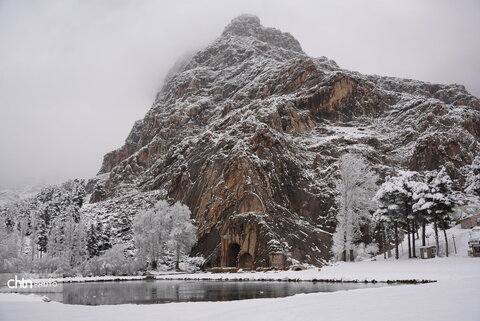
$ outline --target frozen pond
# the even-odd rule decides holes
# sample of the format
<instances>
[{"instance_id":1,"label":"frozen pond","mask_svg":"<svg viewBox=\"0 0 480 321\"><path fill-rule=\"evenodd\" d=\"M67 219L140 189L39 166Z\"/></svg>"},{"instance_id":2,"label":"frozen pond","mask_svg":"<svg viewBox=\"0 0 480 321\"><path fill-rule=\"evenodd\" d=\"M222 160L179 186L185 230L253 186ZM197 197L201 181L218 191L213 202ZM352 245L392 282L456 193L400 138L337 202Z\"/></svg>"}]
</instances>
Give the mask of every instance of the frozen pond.
<instances>
[{"instance_id":1,"label":"frozen pond","mask_svg":"<svg viewBox=\"0 0 480 321\"><path fill-rule=\"evenodd\" d=\"M154 280L150 281L143 280L139 281L105 282L77 283L69 283L63 284L63 291L59 293L49 293L48 295L51 299L65 304L94 305L137 304L154 304L176 302L211 301L226 301L261 298L271 298L284 297L302 293L327 292L389 286L385 284L339 283L287 282L253 281L176 281Z\"/></svg>"}]
</instances>

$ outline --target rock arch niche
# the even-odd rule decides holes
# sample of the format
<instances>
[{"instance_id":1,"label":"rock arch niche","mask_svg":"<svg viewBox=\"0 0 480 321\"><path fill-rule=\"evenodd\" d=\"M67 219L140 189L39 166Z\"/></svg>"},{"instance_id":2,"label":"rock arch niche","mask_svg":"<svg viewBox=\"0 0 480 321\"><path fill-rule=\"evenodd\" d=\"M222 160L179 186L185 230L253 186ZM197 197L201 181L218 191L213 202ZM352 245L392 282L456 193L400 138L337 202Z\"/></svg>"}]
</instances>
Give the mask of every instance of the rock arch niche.
<instances>
[{"instance_id":1,"label":"rock arch niche","mask_svg":"<svg viewBox=\"0 0 480 321\"><path fill-rule=\"evenodd\" d=\"M228 247L227 253L226 264L227 267L237 267L237 265L241 248L239 244L237 243L231 243Z\"/></svg>"}]
</instances>

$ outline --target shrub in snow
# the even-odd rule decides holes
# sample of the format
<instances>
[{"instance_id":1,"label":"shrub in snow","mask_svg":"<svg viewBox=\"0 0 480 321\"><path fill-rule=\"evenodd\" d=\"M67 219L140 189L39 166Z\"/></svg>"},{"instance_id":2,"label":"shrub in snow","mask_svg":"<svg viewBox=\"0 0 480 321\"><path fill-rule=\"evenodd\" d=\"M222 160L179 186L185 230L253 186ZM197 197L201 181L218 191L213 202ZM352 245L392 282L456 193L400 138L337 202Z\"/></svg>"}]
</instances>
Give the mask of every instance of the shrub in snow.
<instances>
[{"instance_id":1,"label":"shrub in snow","mask_svg":"<svg viewBox=\"0 0 480 321\"><path fill-rule=\"evenodd\" d=\"M183 261L179 264L180 270L188 272L190 273L193 272L201 271L205 263L205 258L201 257L185 257Z\"/></svg>"},{"instance_id":2,"label":"shrub in snow","mask_svg":"<svg viewBox=\"0 0 480 321\"><path fill-rule=\"evenodd\" d=\"M142 268L141 263L136 260L127 254L127 246L123 244L117 244L106 251L103 255L99 256L93 257L83 264L81 270L81 274L86 275L98 276L109 275L131 275L138 271Z\"/></svg>"},{"instance_id":3,"label":"shrub in snow","mask_svg":"<svg viewBox=\"0 0 480 321\"><path fill-rule=\"evenodd\" d=\"M378 253L379 249L378 245L374 243L371 243L367 245L363 244L365 243L361 243L356 246L355 251L355 261L360 261L372 258L374 256Z\"/></svg>"}]
</instances>

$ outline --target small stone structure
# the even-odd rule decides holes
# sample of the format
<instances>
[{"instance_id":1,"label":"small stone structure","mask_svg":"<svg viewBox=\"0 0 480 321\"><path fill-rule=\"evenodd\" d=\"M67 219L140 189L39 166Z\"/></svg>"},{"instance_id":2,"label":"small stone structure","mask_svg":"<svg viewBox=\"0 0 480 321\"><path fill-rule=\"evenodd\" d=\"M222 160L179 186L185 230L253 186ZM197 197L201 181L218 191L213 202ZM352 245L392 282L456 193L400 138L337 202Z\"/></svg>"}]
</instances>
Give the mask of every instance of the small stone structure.
<instances>
[{"instance_id":1,"label":"small stone structure","mask_svg":"<svg viewBox=\"0 0 480 321\"><path fill-rule=\"evenodd\" d=\"M283 253L270 253L269 256L269 266L277 269L285 269L287 265L287 259L285 254Z\"/></svg>"},{"instance_id":2,"label":"small stone structure","mask_svg":"<svg viewBox=\"0 0 480 321\"><path fill-rule=\"evenodd\" d=\"M470 238L468 242L469 249L468 251L468 255L474 257L480 257L480 227L474 227L471 232L470 234Z\"/></svg>"},{"instance_id":3,"label":"small stone structure","mask_svg":"<svg viewBox=\"0 0 480 321\"><path fill-rule=\"evenodd\" d=\"M420 249L420 255L422 259L428 259L436 257L436 246L421 246Z\"/></svg>"},{"instance_id":4,"label":"small stone structure","mask_svg":"<svg viewBox=\"0 0 480 321\"><path fill-rule=\"evenodd\" d=\"M480 257L480 240L475 240L477 241L470 241L469 244L469 256L476 257Z\"/></svg>"},{"instance_id":5,"label":"small stone structure","mask_svg":"<svg viewBox=\"0 0 480 321\"><path fill-rule=\"evenodd\" d=\"M468 229L472 228L476 226L480 226L480 213L463 219L459 221L460 224L462 229Z\"/></svg>"}]
</instances>

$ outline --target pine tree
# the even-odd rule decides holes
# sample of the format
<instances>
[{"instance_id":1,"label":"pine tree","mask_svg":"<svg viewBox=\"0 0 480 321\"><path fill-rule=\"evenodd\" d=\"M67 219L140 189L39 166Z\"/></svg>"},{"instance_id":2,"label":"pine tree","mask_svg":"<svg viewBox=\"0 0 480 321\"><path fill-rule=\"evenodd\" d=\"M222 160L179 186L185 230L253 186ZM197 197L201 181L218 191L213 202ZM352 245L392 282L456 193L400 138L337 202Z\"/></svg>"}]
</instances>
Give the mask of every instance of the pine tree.
<instances>
[{"instance_id":1,"label":"pine tree","mask_svg":"<svg viewBox=\"0 0 480 321\"><path fill-rule=\"evenodd\" d=\"M96 229L94 224L90 224L90 226L87 233L87 249L89 258L91 258L95 256L98 256L100 252L99 249L99 237L97 233L97 229Z\"/></svg>"},{"instance_id":2,"label":"pine tree","mask_svg":"<svg viewBox=\"0 0 480 321\"><path fill-rule=\"evenodd\" d=\"M480 196L480 156L477 156L469 167L469 169L467 178L465 186L465 192L469 194L472 194Z\"/></svg>"},{"instance_id":3,"label":"pine tree","mask_svg":"<svg viewBox=\"0 0 480 321\"><path fill-rule=\"evenodd\" d=\"M379 208L376 213L376 216L389 225L393 226L395 238L395 258L399 259L398 243L399 245L399 232L398 230L401 224L405 222L406 213L405 206L408 193L404 185L404 179L401 175L396 177L387 177L386 181L381 186L377 192L374 199L377 201Z\"/></svg>"},{"instance_id":4,"label":"pine tree","mask_svg":"<svg viewBox=\"0 0 480 321\"><path fill-rule=\"evenodd\" d=\"M429 176L428 184L430 187L430 192L427 196L427 200L431 205L429 209L429 213L434 223L435 236L436 240L437 250L438 252L439 246L438 228L442 229L444 233L445 243L446 249L445 249L447 258L449 254L448 241L446 230L450 225L452 212L456 202L453 196L452 186L452 182L444 167L443 167L437 172L432 172Z\"/></svg>"},{"instance_id":5,"label":"pine tree","mask_svg":"<svg viewBox=\"0 0 480 321\"><path fill-rule=\"evenodd\" d=\"M103 223L101 222L97 222L96 228L96 232L98 240L98 250L99 254L101 254L112 247L112 244L110 238L110 233L108 228L104 228Z\"/></svg>"}]
</instances>

